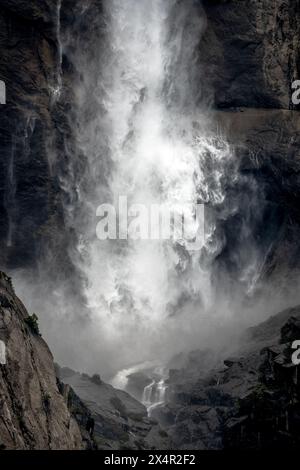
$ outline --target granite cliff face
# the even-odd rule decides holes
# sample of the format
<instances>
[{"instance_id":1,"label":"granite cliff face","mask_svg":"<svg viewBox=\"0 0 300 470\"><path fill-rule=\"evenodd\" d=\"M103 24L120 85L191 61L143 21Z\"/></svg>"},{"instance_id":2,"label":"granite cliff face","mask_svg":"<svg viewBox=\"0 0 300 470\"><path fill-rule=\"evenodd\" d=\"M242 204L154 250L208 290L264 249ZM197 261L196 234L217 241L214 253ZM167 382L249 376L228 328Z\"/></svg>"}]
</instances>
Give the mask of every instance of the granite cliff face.
<instances>
[{"instance_id":1,"label":"granite cliff face","mask_svg":"<svg viewBox=\"0 0 300 470\"><path fill-rule=\"evenodd\" d=\"M30 317L24 306L14 293L11 281L5 274L0 273L0 335L1 349L0 382L0 445L2 449L80 449L84 447L80 431L75 419L71 416L66 403L58 388L52 354L44 341L39 334L34 317Z\"/></svg>"},{"instance_id":2,"label":"granite cliff face","mask_svg":"<svg viewBox=\"0 0 300 470\"><path fill-rule=\"evenodd\" d=\"M54 2L28 2L4 0L1 5L0 22L0 47L1 51L0 70L0 79L6 82L7 94L7 104L0 107L0 129L1 151L0 185L1 249L1 264L14 266L27 265L37 259L43 229L59 212L56 202L57 183L51 174L49 150L53 136L54 126L51 114L55 96L53 92L58 85L58 75L57 10Z\"/></svg>"},{"instance_id":3,"label":"granite cliff face","mask_svg":"<svg viewBox=\"0 0 300 470\"><path fill-rule=\"evenodd\" d=\"M203 81L205 91L208 84L213 95L213 103L218 109L238 108L242 107L251 108L262 108L291 109L291 82L299 77L300 56L299 43L299 1L290 2L285 0L277 0L273 2L266 0L227 0L204 0L203 4L207 17L207 30L203 38L203 47L199 54L205 77Z\"/></svg>"}]
</instances>

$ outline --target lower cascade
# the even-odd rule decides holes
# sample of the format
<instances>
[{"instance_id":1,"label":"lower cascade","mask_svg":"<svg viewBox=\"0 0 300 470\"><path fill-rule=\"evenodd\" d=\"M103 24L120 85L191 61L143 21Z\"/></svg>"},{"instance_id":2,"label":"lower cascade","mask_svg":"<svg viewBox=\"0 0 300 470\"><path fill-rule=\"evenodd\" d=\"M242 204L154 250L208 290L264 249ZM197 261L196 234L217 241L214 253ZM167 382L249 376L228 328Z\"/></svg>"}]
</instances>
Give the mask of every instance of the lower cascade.
<instances>
[{"instance_id":1,"label":"lower cascade","mask_svg":"<svg viewBox=\"0 0 300 470\"><path fill-rule=\"evenodd\" d=\"M147 409L148 415L150 417L154 410L158 407L163 406L166 400L166 393L168 386L166 382L166 376L161 378L154 378L150 384L145 387L143 393L142 402Z\"/></svg>"}]
</instances>

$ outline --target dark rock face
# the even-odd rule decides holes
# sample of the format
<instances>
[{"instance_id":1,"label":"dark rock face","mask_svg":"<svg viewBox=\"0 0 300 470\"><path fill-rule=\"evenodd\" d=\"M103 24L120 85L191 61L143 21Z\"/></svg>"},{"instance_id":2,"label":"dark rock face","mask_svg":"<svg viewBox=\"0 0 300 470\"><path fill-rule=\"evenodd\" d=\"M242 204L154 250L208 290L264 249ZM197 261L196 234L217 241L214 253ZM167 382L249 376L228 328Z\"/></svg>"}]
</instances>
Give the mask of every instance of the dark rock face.
<instances>
[{"instance_id":1,"label":"dark rock face","mask_svg":"<svg viewBox=\"0 0 300 470\"><path fill-rule=\"evenodd\" d=\"M0 22L0 48L1 52L0 69L0 79L5 81L7 90L7 104L0 107L0 139L1 143L0 196L0 206L1 228L0 239L1 253L0 260L2 264L14 266L27 265L38 257L43 230L57 211L56 200L57 185L55 179L51 174L49 150L51 146L50 137L55 130L51 116L51 109L53 102L53 91L57 85L58 77L57 65L58 61L57 38L57 10L53 2L28 2L4 0L1 5Z\"/></svg>"},{"instance_id":2,"label":"dark rock face","mask_svg":"<svg viewBox=\"0 0 300 470\"><path fill-rule=\"evenodd\" d=\"M230 143L234 146L239 161L241 177L247 179L246 192L240 199L244 199L241 207L250 207L251 225L254 237L260 242L256 245L263 261L260 275L262 279L271 278L274 283L284 284L285 277L284 273L289 273L289 281L291 286L297 280L299 272L299 202L300 192L299 170L300 166L299 153L300 143L299 136L300 116L298 111L274 109L252 109L244 108L239 110L217 111L215 115L217 125L223 129ZM234 218L228 218L225 225L230 243L235 243L235 238L230 231L230 227L238 223Z\"/></svg>"},{"instance_id":3,"label":"dark rock face","mask_svg":"<svg viewBox=\"0 0 300 470\"><path fill-rule=\"evenodd\" d=\"M5 81L7 92L7 104L0 107L0 217L2 221L0 231L0 261L2 265L11 268L33 266L40 258L45 259L49 253L56 252L60 259L60 271L70 273L73 264L65 253L67 244L71 241L73 236L64 216L63 206L75 201L66 200L75 189L69 169L69 158L76 158L72 143L73 116L71 111L73 79L76 75L76 71L72 69L72 63L67 60L63 53L60 35L68 36L72 28L78 47L89 34L97 36L98 31L95 16L99 17L101 2L93 1L88 11L96 25L94 32L90 18L83 17L87 22L85 27L81 25L80 20L83 7L80 1L73 2L57 0L51 1L38 1L4 0L1 5L0 20L0 80ZM65 183L71 188L66 196Z\"/></svg>"},{"instance_id":4,"label":"dark rock face","mask_svg":"<svg viewBox=\"0 0 300 470\"><path fill-rule=\"evenodd\" d=\"M167 430L174 442L176 448L187 449L240 449L295 448L299 445L300 407L300 391L298 379L299 367L291 362L292 353L291 344L299 335L300 307L287 310L256 327L248 330L243 339L244 344L234 356L224 360L225 368L217 367L204 375L186 368L170 375L169 384L168 401L166 406L156 411L155 416ZM201 358L201 351L197 355Z\"/></svg>"},{"instance_id":5,"label":"dark rock face","mask_svg":"<svg viewBox=\"0 0 300 470\"><path fill-rule=\"evenodd\" d=\"M281 343L286 344L284 343L292 342L297 339L300 338L300 319L296 317L291 317L286 324L282 327L281 332Z\"/></svg>"},{"instance_id":6,"label":"dark rock face","mask_svg":"<svg viewBox=\"0 0 300 470\"><path fill-rule=\"evenodd\" d=\"M15 294L10 279L4 274L0 272L0 416L0 448L5 449L83 449L83 444L81 434L75 419L71 416L66 403L58 388L52 354L44 341L26 321L28 314L25 308Z\"/></svg>"},{"instance_id":7,"label":"dark rock face","mask_svg":"<svg viewBox=\"0 0 300 470\"><path fill-rule=\"evenodd\" d=\"M298 38L300 33L299 18L299 1L289 2L285 0L276 0L275 2L250 0L215 1L203 0L204 8L207 15L208 27L203 39L203 47L200 52L201 61L204 71L204 90L208 84L213 95L213 102L217 108L247 107L252 108L279 108L288 109L292 106L291 101L291 84L293 80L298 78L300 53Z\"/></svg>"},{"instance_id":8,"label":"dark rock face","mask_svg":"<svg viewBox=\"0 0 300 470\"><path fill-rule=\"evenodd\" d=\"M120 450L129 449L133 450L144 449L172 449L172 444L166 432L153 420L148 418L146 408L126 392L115 389L106 383L97 381L85 374L80 374L69 370L59 369L59 378L62 383L62 392L68 402L69 409L79 424L83 437L88 447L100 450L107 450L111 449Z\"/></svg>"}]
</instances>

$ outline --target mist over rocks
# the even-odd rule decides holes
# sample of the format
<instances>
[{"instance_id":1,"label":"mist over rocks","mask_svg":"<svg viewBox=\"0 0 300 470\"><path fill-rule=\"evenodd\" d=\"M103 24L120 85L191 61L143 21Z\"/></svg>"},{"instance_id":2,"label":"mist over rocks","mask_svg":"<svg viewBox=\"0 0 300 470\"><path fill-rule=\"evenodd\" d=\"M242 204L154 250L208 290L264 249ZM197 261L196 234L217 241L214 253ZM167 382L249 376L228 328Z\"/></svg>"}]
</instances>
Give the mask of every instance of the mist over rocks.
<instances>
[{"instance_id":1,"label":"mist over rocks","mask_svg":"<svg viewBox=\"0 0 300 470\"><path fill-rule=\"evenodd\" d=\"M9 277L1 272L0 279L0 341L6 345L6 362L0 365L0 402L3 426L0 425L0 444L2 449L162 449L291 448L298 444L299 428L299 366L291 363L292 342L299 339L300 308L287 309L255 327L248 329L240 339L240 345L230 357L222 357L209 350L192 352L172 359L167 384L166 402L154 409L151 420L147 417L146 408L126 392L115 389L101 380L97 374L93 377L54 365L52 356L45 342L26 322L28 312L15 294ZM146 374L136 374L132 379L146 382Z\"/></svg>"},{"instance_id":2,"label":"mist over rocks","mask_svg":"<svg viewBox=\"0 0 300 470\"><path fill-rule=\"evenodd\" d=\"M207 361L207 351L195 351L192 357L186 357L184 368L170 371L166 404L154 411L153 417L158 420L173 440L176 448L208 450L227 449L294 449L299 445L299 405L300 391L298 378L299 366L292 363L292 342L299 338L300 307L295 307L273 316L265 322L246 331L240 339L240 345L234 356L223 359L223 368L220 362L220 356L211 370ZM203 366L195 369L195 359Z\"/></svg>"}]
</instances>

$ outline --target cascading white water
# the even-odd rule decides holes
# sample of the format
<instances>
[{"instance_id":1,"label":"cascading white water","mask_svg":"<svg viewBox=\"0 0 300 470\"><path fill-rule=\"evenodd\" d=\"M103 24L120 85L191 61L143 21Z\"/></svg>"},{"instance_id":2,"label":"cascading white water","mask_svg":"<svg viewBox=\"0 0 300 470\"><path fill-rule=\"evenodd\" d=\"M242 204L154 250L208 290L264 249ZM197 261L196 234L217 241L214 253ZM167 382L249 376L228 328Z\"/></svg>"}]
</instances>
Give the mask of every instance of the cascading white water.
<instances>
[{"instance_id":1,"label":"cascading white water","mask_svg":"<svg viewBox=\"0 0 300 470\"><path fill-rule=\"evenodd\" d=\"M142 402L147 409L149 417L155 409L159 407L164 405L166 398L166 393L168 386L166 382L168 376L167 372L164 368L160 367L156 367L154 370L155 377L151 382L151 383L145 386L142 398Z\"/></svg>"},{"instance_id":2,"label":"cascading white water","mask_svg":"<svg viewBox=\"0 0 300 470\"><path fill-rule=\"evenodd\" d=\"M160 381L155 384L153 401L150 401L152 402L146 404L148 415L150 417L156 408L163 406L165 403L165 398L166 394L167 386L164 379L161 379Z\"/></svg>"},{"instance_id":3,"label":"cascading white water","mask_svg":"<svg viewBox=\"0 0 300 470\"><path fill-rule=\"evenodd\" d=\"M152 397L155 384L156 386L156 381L153 379L151 383L144 388L143 396L142 399L142 403L147 407L151 405L152 403Z\"/></svg>"},{"instance_id":4,"label":"cascading white water","mask_svg":"<svg viewBox=\"0 0 300 470\"><path fill-rule=\"evenodd\" d=\"M70 113L70 127L74 130L75 142L66 136L64 142L64 169L58 173L64 200L64 224L79 240L76 251L71 240L69 250L72 261L80 270L83 289L87 302L86 309L72 303L72 299L67 298L64 284L56 287L54 294L57 307L51 310L52 316L44 314L44 321L51 340L60 357L79 368L91 370L97 367L101 375L114 374L135 364L150 361L160 362L180 351L199 347L200 339L203 346L208 346L216 325L229 314L223 299L218 299L221 309L216 303L216 297L211 279L213 262L223 248L224 240L220 220L227 217L232 209L225 204L227 165L234 160L231 149L222 136L212 131L210 114L202 104L198 47L205 28L205 18L198 2L191 0L104 0L100 18L92 21L101 23L101 36L97 44L68 43L70 34L60 31L60 2L57 11L57 41L61 45L62 38L64 52L78 73L78 84L73 90L77 113L74 123L75 110ZM208 208L206 244L203 249L195 252L188 251L185 241L159 240L98 240L96 236L96 208L103 203L118 204L119 196L127 196L129 204L164 204L171 208L205 202ZM84 18L78 29L85 29L86 3L77 13ZM194 224L194 214L191 208L188 218L190 224ZM231 164L230 178L235 179L235 166ZM39 306L34 310L41 311L45 308L43 298ZM62 57L60 48L58 66L60 71Z\"/></svg>"},{"instance_id":5,"label":"cascading white water","mask_svg":"<svg viewBox=\"0 0 300 470\"><path fill-rule=\"evenodd\" d=\"M154 410L159 407L165 405L165 398L167 387L163 378L157 383L154 379L149 385L145 387L142 402L147 408L148 416L152 417L151 416Z\"/></svg>"},{"instance_id":6,"label":"cascading white water","mask_svg":"<svg viewBox=\"0 0 300 470\"><path fill-rule=\"evenodd\" d=\"M81 193L82 202L89 216L79 228L80 242L78 249L81 267L87 279L86 295L93 317L113 356L117 356L118 346L122 344L122 360L129 363L139 356L142 361L150 359L154 351L158 357L171 349L179 350L185 347L186 340L199 322L199 316L210 309L213 301L210 280L209 263L219 251L222 240L214 235L216 226L213 220L207 226L209 234L204 250L190 254L183 243L162 240L148 241L98 241L95 236L95 215L98 204L111 203L117 206L119 196L127 196L128 204L139 203L149 206L153 204L166 204L172 208L182 204L202 202L218 205L225 199L221 170L231 156L230 147L219 137L209 135L207 131L208 117L198 104L199 85L193 78L197 71L196 49L201 37L205 22L201 11L192 0L182 3L172 0L110 0L104 2L107 25L106 37L109 48L105 51L95 96L99 103L99 116L89 125L84 123L78 140L82 150L87 156L89 167L87 173L88 189ZM189 216L190 223L195 218L192 210ZM209 176L205 169L209 158ZM206 265L200 262L204 255Z\"/></svg>"},{"instance_id":7,"label":"cascading white water","mask_svg":"<svg viewBox=\"0 0 300 470\"><path fill-rule=\"evenodd\" d=\"M59 98L62 82L62 51L66 57L67 75L65 118L70 120L70 133L63 122L60 131L64 135L56 158L49 158L52 174L58 174L64 207L64 224L62 232L69 250L64 260L56 262L57 254L50 251L49 257L30 286L26 285L27 276L21 276L17 288L32 310L40 313L42 327L60 362L93 373L98 370L106 379L115 373L114 385L125 388L130 366L148 361L160 363L178 352L195 348L218 346L220 335L216 334L216 326L229 324L236 311L240 317L243 310L233 303L240 289L231 280L229 271L235 271L244 291L255 289L263 258L257 250L251 225L253 210L261 215L261 208L253 204L252 197L259 189L256 185L245 199L241 189L232 150L213 125L210 113L201 101L201 86L206 74L202 69L198 46L205 29L205 19L199 2L194 0L112 0L76 2L71 25L61 29L61 1L57 0L56 30L58 51L56 71L51 81L53 96ZM207 206L207 239L203 250L193 253L188 251L184 241L177 243L165 240L141 241L101 241L96 238L96 208L103 203L117 203L120 195L128 197L129 204L136 202L146 205L166 203L170 208L186 203L204 202ZM70 277L71 288L66 280L53 281L47 270L47 263L64 268L71 261L79 268L80 276ZM227 245L224 224L232 214L237 214L238 225L231 228L235 233ZM222 273L213 271L217 257L221 259ZM70 80L74 69L78 73L76 86ZM82 299L82 289L87 299L87 308L76 298ZM68 115L69 99L75 99L74 107ZM73 244L75 237L79 240L75 250ZM160 396L164 390L161 382Z\"/></svg>"}]
</instances>

